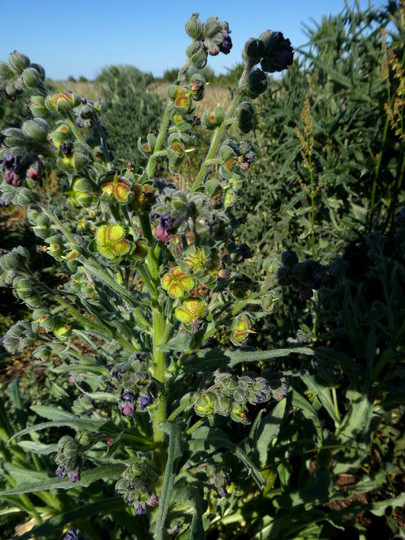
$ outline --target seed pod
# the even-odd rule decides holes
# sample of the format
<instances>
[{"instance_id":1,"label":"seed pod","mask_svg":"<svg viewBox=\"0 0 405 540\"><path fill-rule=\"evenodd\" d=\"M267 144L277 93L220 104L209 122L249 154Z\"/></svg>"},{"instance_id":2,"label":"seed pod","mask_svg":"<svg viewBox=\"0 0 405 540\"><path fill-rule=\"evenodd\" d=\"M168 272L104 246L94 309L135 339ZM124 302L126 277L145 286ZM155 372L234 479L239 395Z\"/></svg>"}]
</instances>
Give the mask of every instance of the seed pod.
<instances>
[{"instance_id":1,"label":"seed pod","mask_svg":"<svg viewBox=\"0 0 405 540\"><path fill-rule=\"evenodd\" d=\"M207 129L214 129L222 124L225 118L225 113L223 109L218 105L213 112L209 113L206 110L203 114L201 121L202 125Z\"/></svg>"},{"instance_id":2,"label":"seed pod","mask_svg":"<svg viewBox=\"0 0 405 540\"><path fill-rule=\"evenodd\" d=\"M125 239L126 233L126 229L124 225L120 224L116 224L112 225L101 225L96 232L96 238L97 249L100 254L109 259L114 259L120 256L126 255L130 251L131 245L129 241Z\"/></svg>"},{"instance_id":3,"label":"seed pod","mask_svg":"<svg viewBox=\"0 0 405 540\"><path fill-rule=\"evenodd\" d=\"M26 119L22 125L22 131L25 136L37 142L44 142L47 140L47 136L49 129L49 125L47 121L41 118Z\"/></svg>"},{"instance_id":4,"label":"seed pod","mask_svg":"<svg viewBox=\"0 0 405 540\"><path fill-rule=\"evenodd\" d=\"M42 85L42 78L39 72L33 67L27 67L22 73L22 78L24 85L27 89L31 89L41 87Z\"/></svg>"},{"instance_id":5,"label":"seed pod","mask_svg":"<svg viewBox=\"0 0 405 540\"><path fill-rule=\"evenodd\" d=\"M193 13L192 15L186 23L185 28L187 34L192 38L196 40L200 40L202 38L203 34L203 24L200 20L199 17L199 13Z\"/></svg>"},{"instance_id":6,"label":"seed pod","mask_svg":"<svg viewBox=\"0 0 405 540\"><path fill-rule=\"evenodd\" d=\"M23 147L27 144L27 139L21 129L15 128L7 128L0 132L3 137L4 137L4 141L3 141L6 146L10 148L15 147Z\"/></svg>"},{"instance_id":7,"label":"seed pod","mask_svg":"<svg viewBox=\"0 0 405 540\"><path fill-rule=\"evenodd\" d=\"M13 71L18 75L20 75L24 70L25 69L29 67L30 63L30 59L26 55L19 53L15 51L9 55L8 60L10 66Z\"/></svg>"},{"instance_id":8,"label":"seed pod","mask_svg":"<svg viewBox=\"0 0 405 540\"><path fill-rule=\"evenodd\" d=\"M64 91L64 92L56 93L47 97L45 101L45 105L51 112L55 111L62 115L66 114L67 112L81 104L81 99L79 95L73 92Z\"/></svg>"}]
</instances>

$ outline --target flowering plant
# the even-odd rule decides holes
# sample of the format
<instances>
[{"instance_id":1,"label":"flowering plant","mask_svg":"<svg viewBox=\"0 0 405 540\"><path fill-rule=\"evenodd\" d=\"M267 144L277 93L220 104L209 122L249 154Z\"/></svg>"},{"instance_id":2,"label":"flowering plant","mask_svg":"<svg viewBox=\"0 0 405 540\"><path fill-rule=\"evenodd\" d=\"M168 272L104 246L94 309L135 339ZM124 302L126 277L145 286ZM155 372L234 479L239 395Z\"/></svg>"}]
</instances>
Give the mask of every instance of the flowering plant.
<instances>
[{"instance_id":1,"label":"flowering plant","mask_svg":"<svg viewBox=\"0 0 405 540\"><path fill-rule=\"evenodd\" d=\"M268 482L267 451L277 435L288 388L286 378L263 368L265 361L294 353L312 354L306 347L257 351L248 346L255 320L270 315L277 303L275 262L264 261L264 280L253 282L240 271L241 264L253 257L250 248L237 240L237 199L245 181L245 173L255 162L254 150L246 136L255 126L253 101L267 89L267 73L283 70L293 62L292 44L279 32L267 31L245 43L244 70L227 111L220 106L198 118L197 103L204 98L205 79L198 70L205 66L209 55L228 54L232 47L229 25L213 16L203 23L194 13L185 26L191 42L186 51L187 61L168 90L168 101L158 133L151 131L137 144L148 163L139 174L129 161L123 171L115 166L108 144L108 131L101 119L108 105L102 100L92 101L67 90L51 91L46 87L44 69L16 51L0 67L0 86L9 100L25 89L33 92L28 105L32 114L20 127L2 131L2 198L7 205L28 206L27 215L35 233L44 243L43 249L61 265L64 273L63 288L53 288L39 279L30 263L28 251L23 246L0 254L1 286L12 286L14 294L32 309L32 321L20 321L9 329L2 343L11 354L35 344L34 356L42 362L59 359L54 370L70 380L76 397L71 410L46 411L48 422L26 428L14 437L54 427L65 429L54 451L56 476L8 491L10 495L48 489L86 488L97 480L115 481L115 492L135 516L146 514L142 526L159 538L191 533L192 538L204 538L204 530L251 493L258 497ZM186 155L192 151L201 130L212 132L209 148L196 176L181 190L177 181ZM63 193L52 204L43 189L48 171L57 166L65 178ZM167 160L171 178L156 178L157 162ZM308 297L316 281L306 274L305 285Z\"/></svg>"}]
</instances>

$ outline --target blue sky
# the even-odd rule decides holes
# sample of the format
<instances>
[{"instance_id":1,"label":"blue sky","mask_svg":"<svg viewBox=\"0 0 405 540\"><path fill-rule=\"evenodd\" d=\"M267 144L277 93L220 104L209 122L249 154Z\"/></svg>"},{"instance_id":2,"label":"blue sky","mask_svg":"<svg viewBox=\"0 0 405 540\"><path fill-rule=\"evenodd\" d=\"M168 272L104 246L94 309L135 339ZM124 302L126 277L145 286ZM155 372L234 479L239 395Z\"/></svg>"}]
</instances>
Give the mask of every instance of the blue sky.
<instances>
[{"instance_id":1,"label":"blue sky","mask_svg":"<svg viewBox=\"0 0 405 540\"><path fill-rule=\"evenodd\" d=\"M228 0L224 1L214 0L69 0L0 0L0 11L3 23L0 33L0 60L6 60L9 53L14 50L27 54L33 62L41 63L49 76L54 79L65 79L70 75L77 78L81 75L93 80L104 66L123 64L133 65L156 76L161 76L165 70L183 65L185 58L184 51L190 41L184 30L184 24L193 12L199 12L202 21L213 15L229 22L234 46L228 57L222 54L210 60L209 64L216 73L223 73L240 61L244 43L250 37L257 37L263 31L269 29L283 32L284 36L289 38L295 48L307 42L302 23L312 25L311 18L319 22L322 16L339 13L345 5L345 0L259 0ZM386 4L385 0L370 0L375 7ZM362 9L368 6L369 0L358 0ZM353 5L354 0L349 0L349 5Z\"/></svg>"}]
</instances>

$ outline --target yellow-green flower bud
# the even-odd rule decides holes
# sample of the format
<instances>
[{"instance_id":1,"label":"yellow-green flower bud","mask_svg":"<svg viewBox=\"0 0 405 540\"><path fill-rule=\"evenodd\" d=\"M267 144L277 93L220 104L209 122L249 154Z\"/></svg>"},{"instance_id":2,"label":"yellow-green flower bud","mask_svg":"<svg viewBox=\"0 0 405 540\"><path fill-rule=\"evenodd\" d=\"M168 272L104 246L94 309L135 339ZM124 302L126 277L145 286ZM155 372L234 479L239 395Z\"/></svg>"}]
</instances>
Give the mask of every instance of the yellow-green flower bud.
<instances>
[{"instance_id":1,"label":"yellow-green flower bud","mask_svg":"<svg viewBox=\"0 0 405 540\"><path fill-rule=\"evenodd\" d=\"M56 93L52 95L47 97L45 101L45 105L51 112L55 111L62 115L81 104L81 99L79 95L73 92L66 91L64 92Z\"/></svg>"},{"instance_id":2,"label":"yellow-green flower bud","mask_svg":"<svg viewBox=\"0 0 405 540\"><path fill-rule=\"evenodd\" d=\"M162 286L167 292L171 297L176 299L182 297L188 292L192 290L195 285L195 280L191 277L183 272L180 267L173 267L171 271L163 276L162 281Z\"/></svg>"},{"instance_id":3,"label":"yellow-green flower bud","mask_svg":"<svg viewBox=\"0 0 405 540\"><path fill-rule=\"evenodd\" d=\"M247 341L249 333L254 333L251 329L251 324L249 319L247 315L241 315L233 321L232 325L231 340L234 345L240 346L244 345Z\"/></svg>"},{"instance_id":4,"label":"yellow-green flower bud","mask_svg":"<svg viewBox=\"0 0 405 540\"><path fill-rule=\"evenodd\" d=\"M128 203L134 196L132 189L132 185L130 181L118 175L117 171L116 173L106 175L100 182L100 187L101 199L104 201L118 202L119 204L124 205Z\"/></svg>"},{"instance_id":5,"label":"yellow-green flower bud","mask_svg":"<svg viewBox=\"0 0 405 540\"><path fill-rule=\"evenodd\" d=\"M187 324L192 324L196 320L200 320L204 318L207 310L206 303L203 299L194 298L190 298L183 301L182 307L176 308L175 313L176 318L181 322Z\"/></svg>"},{"instance_id":6,"label":"yellow-green flower bud","mask_svg":"<svg viewBox=\"0 0 405 540\"><path fill-rule=\"evenodd\" d=\"M54 326L53 330L55 337L63 341L67 340L71 335L72 334L72 330L71 326L65 323L58 323Z\"/></svg>"},{"instance_id":7,"label":"yellow-green flower bud","mask_svg":"<svg viewBox=\"0 0 405 540\"><path fill-rule=\"evenodd\" d=\"M129 241L125 239L126 233L126 229L124 225L120 224L116 224L112 225L102 225L96 229L96 239L97 249L100 254L109 259L114 259L117 257L125 255L129 252L131 245Z\"/></svg>"}]
</instances>

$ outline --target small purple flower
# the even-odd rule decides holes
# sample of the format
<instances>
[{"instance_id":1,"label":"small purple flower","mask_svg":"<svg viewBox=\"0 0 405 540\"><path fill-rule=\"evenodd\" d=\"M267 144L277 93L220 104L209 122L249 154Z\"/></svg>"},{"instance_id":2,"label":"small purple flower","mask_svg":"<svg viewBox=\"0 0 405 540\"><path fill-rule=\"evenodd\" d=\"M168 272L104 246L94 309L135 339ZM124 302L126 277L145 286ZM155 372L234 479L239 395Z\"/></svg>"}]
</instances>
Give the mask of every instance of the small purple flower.
<instances>
[{"instance_id":1,"label":"small purple flower","mask_svg":"<svg viewBox=\"0 0 405 540\"><path fill-rule=\"evenodd\" d=\"M75 528L76 529L71 529L67 532L63 538L63 540L78 540L80 532L79 529Z\"/></svg>"},{"instance_id":2,"label":"small purple flower","mask_svg":"<svg viewBox=\"0 0 405 540\"><path fill-rule=\"evenodd\" d=\"M1 197L0 198L0 206L7 206L7 202L6 199L5 199Z\"/></svg>"},{"instance_id":3,"label":"small purple flower","mask_svg":"<svg viewBox=\"0 0 405 540\"><path fill-rule=\"evenodd\" d=\"M80 480L80 472L79 468L69 472L68 477L70 482L74 483Z\"/></svg>"},{"instance_id":4,"label":"small purple flower","mask_svg":"<svg viewBox=\"0 0 405 540\"><path fill-rule=\"evenodd\" d=\"M158 502L158 496L156 494L152 494L148 502L149 506L154 507L155 507Z\"/></svg>"},{"instance_id":5,"label":"small purple flower","mask_svg":"<svg viewBox=\"0 0 405 540\"><path fill-rule=\"evenodd\" d=\"M175 232L173 226L175 221L172 216L168 213L167 213L160 216L160 227L166 232L171 233Z\"/></svg>"},{"instance_id":6,"label":"small purple flower","mask_svg":"<svg viewBox=\"0 0 405 540\"><path fill-rule=\"evenodd\" d=\"M124 416L133 417L136 411L136 406L134 403L126 402L121 408L121 412Z\"/></svg>"},{"instance_id":7,"label":"small purple flower","mask_svg":"<svg viewBox=\"0 0 405 540\"><path fill-rule=\"evenodd\" d=\"M153 403L153 396L149 393L146 395L140 394L140 406L141 410L143 410L149 405Z\"/></svg>"},{"instance_id":8,"label":"small purple flower","mask_svg":"<svg viewBox=\"0 0 405 540\"><path fill-rule=\"evenodd\" d=\"M139 502L137 506L135 506L135 515L141 515L146 514L146 507L145 503L143 503Z\"/></svg>"},{"instance_id":9,"label":"small purple flower","mask_svg":"<svg viewBox=\"0 0 405 540\"><path fill-rule=\"evenodd\" d=\"M43 174L43 165L41 161L37 160L31 164L27 172L27 177L35 181L39 181L42 178Z\"/></svg>"},{"instance_id":10,"label":"small purple flower","mask_svg":"<svg viewBox=\"0 0 405 540\"><path fill-rule=\"evenodd\" d=\"M3 160L3 166L8 170L13 169L15 162L15 158L13 154L11 153L10 152Z\"/></svg>"},{"instance_id":11,"label":"small purple flower","mask_svg":"<svg viewBox=\"0 0 405 540\"><path fill-rule=\"evenodd\" d=\"M221 498L227 497L228 495L228 493L226 489L224 488L220 488L218 491L218 496Z\"/></svg>"},{"instance_id":12,"label":"small purple flower","mask_svg":"<svg viewBox=\"0 0 405 540\"><path fill-rule=\"evenodd\" d=\"M67 473L66 468L62 466L59 466L55 472L56 476L57 476L62 479L66 477Z\"/></svg>"}]
</instances>

